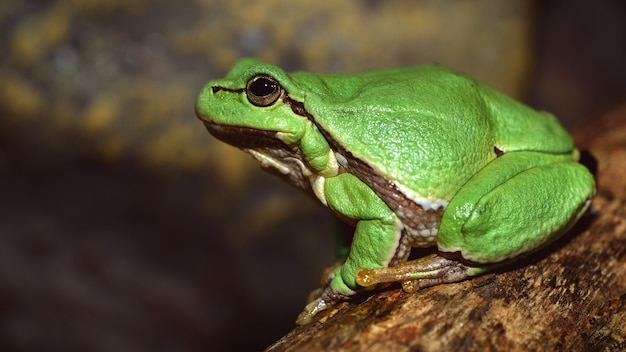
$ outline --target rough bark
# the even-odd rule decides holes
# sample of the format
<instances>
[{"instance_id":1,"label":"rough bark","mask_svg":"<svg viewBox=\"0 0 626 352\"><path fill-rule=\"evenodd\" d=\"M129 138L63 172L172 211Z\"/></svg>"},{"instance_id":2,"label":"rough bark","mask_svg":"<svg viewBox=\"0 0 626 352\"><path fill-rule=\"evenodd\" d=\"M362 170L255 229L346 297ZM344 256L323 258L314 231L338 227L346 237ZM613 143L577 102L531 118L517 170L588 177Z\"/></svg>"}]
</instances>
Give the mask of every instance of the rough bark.
<instances>
[{"instance_id":1,"label":"rough bark","mask_svg":"<svg viewBox=\"0 0 626 352\"><path fill-rule=\"evenodd\" d=\"M270 347L267 351L317 351L321 350L368 351L464 351L485 350L532 351L574 350L617 351L626 350L626 185L624 181L626 170L626 105L576 135L579 146L590 150L598 162L598 191L589 214L562 238L551 246L501 271L454 284L442 285L407 294L397 287L384 290L358 301L346 302L320 314L308 325L297 327Z\"/></svg>"}]
</instances>

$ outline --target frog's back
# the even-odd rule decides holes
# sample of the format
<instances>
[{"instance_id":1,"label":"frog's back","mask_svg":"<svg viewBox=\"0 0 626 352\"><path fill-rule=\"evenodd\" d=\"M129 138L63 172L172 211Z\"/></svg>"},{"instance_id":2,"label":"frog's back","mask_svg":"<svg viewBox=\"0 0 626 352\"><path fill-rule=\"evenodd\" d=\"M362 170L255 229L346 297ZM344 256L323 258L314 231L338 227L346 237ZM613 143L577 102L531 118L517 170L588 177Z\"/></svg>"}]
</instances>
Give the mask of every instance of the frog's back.
<instances>
[{"instance_id":1,"label":"frog's back","mask_svg":"<svg viewBox=\"0 0 626 352\"><path fill-rule=\"evenodd\" d=\"M472 79L441 66L419 66L419 67L367 72L355 75L320 75L313 84L323 89L307 88L311 93L305 99L305 106L332 143L368 164L377 172L403 189L413 192L421 199L448 201L469 178L497 156L494 147L504 152L516 150L540 150L553 153L569 152L572 148L571 139L554 118L547 114L538 112Z\"/></svg>"}]
</instances>

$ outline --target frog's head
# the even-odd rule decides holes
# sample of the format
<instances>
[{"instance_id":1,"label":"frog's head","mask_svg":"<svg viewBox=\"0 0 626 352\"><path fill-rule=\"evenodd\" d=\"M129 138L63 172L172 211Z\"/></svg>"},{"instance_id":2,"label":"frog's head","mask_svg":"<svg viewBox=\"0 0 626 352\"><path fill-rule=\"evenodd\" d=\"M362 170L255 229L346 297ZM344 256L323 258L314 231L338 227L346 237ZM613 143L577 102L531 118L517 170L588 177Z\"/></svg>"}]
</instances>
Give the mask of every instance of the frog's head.
<instances>
[{"instance_id":1,"label":"frog's head","mask_svg":"<svg viewBox=\"0 0 626 352\"><path fill-rule=\"evenodd\" d=\"M257 150L263 148L285 148L298 143L304 134L307 123L310 123L305 115L303 105L293 98L300 90L283 70L275 66L250 58L246 58L239 61L230 71L225 78L211 81L204 87L196 102L195 108L196 114L204 123L211 134L224 142L246 150Z\"/></svg>"},{"instance_id":2,"label":"frog's head","mask_svg":"<svg viewBox=\"0 0 626 352\"><path fill-rule=\"evenodd\" d=\"M197 117L203 121L209 132L216 138L247 152L260 162L263 167L283 178L288 182L305 189L310 189L308 178L312 171L305 165L303 152L299 143L312 127L312 117L305 111L303 90L281 68L249 58L239 61L224 78L211 81L203 88L196 102L195 109Z\"/></svg>"}]
</instances>

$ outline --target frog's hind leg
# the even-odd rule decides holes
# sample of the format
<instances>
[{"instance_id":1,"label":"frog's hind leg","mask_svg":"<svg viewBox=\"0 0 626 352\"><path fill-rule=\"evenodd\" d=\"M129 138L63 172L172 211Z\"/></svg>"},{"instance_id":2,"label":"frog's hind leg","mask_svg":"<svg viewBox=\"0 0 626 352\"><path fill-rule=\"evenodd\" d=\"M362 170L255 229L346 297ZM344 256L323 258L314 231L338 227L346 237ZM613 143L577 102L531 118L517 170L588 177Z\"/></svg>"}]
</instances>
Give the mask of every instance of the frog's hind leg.
<instances>
[{"instance_id":1,"label":"frog's hind leg","mask_svg":"<svg viewBox=\"0 0 626 352\"><path fill-rule=\"evenodd\" d=\"M500 156L469 180L449 203L445 211L439 228L437 241L439 253L386 268L359 269L356 274L357 283L365 287L384 282L402 282L404 289L409 292L433 285L460 281L470 276L478 275L508 263L523 254L534 251L556 239L571 227L587 208L595 187L593 178L587 169L574 161L571 155L552 155L534 152L513 152Z\"/></svg>"},{"instance_id":2,"label":"frog's hind leg","mask_svg":"<svg viewBox=\"0 0 626 352\"><path fill-rule=\"evenodd\" d=\"M477 263L499 263L536 250L543 247L562 235L577 221L587 208L595 190L595 183L592 175L584 166L576 162L573 155L553 155L536 152L508 152L497 158L470 179L454 197L446 208L440 226L437 240L439 252L459 253L463 259Z\"/></svg>"}]
</instances>

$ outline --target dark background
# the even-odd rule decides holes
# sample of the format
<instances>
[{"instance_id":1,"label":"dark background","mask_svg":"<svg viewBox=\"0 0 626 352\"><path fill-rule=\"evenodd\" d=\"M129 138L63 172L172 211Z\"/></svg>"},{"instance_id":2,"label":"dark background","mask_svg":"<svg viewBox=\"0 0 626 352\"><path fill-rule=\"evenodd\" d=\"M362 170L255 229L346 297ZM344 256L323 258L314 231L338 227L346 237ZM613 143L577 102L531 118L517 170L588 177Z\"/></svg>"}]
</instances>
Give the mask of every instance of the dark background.
<instances>
[{"instance_id":1,"label":"dark background","mask_svg":"<svg viewBox=\"0 0 626 352\"><path fill-rule=\"evenodd\" d=\"M622 1L343 1L152 1L134 0L8 1L0 4L0 348L4 351L174 351L261 350L291 329L309 291L317 286L322 269L333 262L332 216L296 190L265 174L246 154L213 140L194 116L193 105L199 89L210 79L222 76L238 57L253 55L291 70L350 71L434 62L446 64L485 81L535 107L555 113L568 129L575 130L626 102L626 7Z\"/></svg>"}]
</instances>

